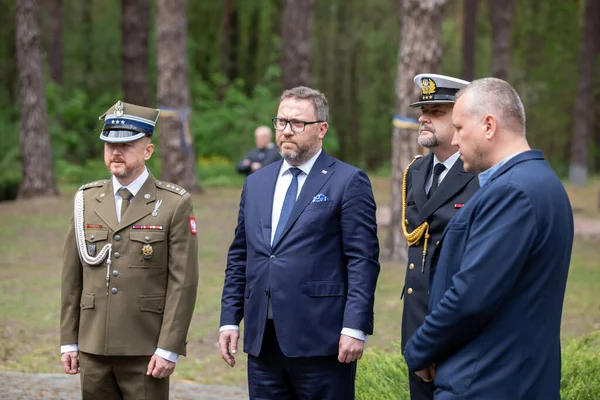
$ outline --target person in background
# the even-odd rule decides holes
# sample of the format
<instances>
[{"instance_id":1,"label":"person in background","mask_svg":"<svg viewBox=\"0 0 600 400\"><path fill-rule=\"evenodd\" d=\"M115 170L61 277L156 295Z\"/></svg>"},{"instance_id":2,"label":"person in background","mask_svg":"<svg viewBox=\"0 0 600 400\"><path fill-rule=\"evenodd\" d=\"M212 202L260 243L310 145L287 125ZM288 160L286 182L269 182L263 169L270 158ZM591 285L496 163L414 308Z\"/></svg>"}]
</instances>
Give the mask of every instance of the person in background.
<instances>
[{"instance_id":1,"label":"person in background","mask_svg":"<svg viewBox=\"0 0 600 400\"><path fill-rule=\"evenodd\" d=\"M280 160L281 157L272 141L272 133L270 128L266 126L260 126L254 131L256 148L249 151L246 155L237 165L237 170L239 173L248 175L273 162Z\"/></svg>"}]
</instances>

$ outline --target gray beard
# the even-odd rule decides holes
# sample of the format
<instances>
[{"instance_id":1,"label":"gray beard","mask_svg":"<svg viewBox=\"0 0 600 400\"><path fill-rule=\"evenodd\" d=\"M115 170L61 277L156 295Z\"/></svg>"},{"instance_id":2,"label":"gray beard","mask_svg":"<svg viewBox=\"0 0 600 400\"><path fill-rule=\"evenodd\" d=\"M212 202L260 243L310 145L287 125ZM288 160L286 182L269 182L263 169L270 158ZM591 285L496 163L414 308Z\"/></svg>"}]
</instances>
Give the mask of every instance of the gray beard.
<instances>
[{"instance_id":1,"label":"gray beard","mask_svg":"<svg viewBox=\"0 0 600 400\"><path fill-rule=\"evenodd\" d=\"M430 148L437 147L439 144L437 137L434 134L430 137L424 137L420 135L418 137L418 144L422 147L426 148Z\"/></svg>"}]
</instances>

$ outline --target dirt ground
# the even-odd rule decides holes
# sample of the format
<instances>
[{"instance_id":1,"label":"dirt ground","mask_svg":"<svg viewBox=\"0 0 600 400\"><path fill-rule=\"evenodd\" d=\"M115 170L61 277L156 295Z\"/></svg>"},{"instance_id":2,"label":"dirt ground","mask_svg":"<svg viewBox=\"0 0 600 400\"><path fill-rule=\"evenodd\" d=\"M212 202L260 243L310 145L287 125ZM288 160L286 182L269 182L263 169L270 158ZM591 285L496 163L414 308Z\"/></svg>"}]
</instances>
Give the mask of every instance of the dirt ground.
<instances>
[{"instance_id":1,"label":"dirt ground","mask_svg":"<svg viewBox=\"0 0 600 400\"><path fill-rule=\"evenodd\" d=\"M79 377L59 374L29 374L17 372L0 372L0 399L7 400L76 400L81 399L80 392ZM175 381L171 383L171 392L170 399L175 400L243 400L248 399L246 390L242 388L219 386L212 386Z\"/></svg>"}]
</instances>

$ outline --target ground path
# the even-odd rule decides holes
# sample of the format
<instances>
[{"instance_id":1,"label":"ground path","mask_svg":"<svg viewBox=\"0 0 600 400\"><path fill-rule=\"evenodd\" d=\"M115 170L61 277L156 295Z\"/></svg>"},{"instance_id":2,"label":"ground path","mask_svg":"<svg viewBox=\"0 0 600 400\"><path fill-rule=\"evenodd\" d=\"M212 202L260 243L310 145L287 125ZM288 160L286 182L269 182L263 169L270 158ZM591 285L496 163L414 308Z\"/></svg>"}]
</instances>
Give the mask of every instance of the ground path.
<instances>
[{"instance_id":1,"label":"ground path","mask_svg":"<svg viewBox=\"0 0 600 400\"><path fill-rule=\"evenodd\" d=\"M0 371L0 399L5 400L81 400L80 392L79 377L62 374L35 374L15 372ZM213 386L172 381L170 400L248 400L247 390L243 388L220 386Z\"/></svg>"}]
</instances>

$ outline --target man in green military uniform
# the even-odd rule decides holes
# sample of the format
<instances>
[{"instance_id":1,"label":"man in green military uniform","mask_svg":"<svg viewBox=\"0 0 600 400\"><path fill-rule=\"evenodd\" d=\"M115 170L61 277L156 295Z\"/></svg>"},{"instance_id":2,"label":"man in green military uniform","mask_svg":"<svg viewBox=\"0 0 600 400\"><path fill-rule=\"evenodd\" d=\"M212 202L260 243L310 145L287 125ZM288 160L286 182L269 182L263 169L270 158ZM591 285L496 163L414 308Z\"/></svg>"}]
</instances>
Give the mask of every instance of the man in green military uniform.
<instances>
[{"instance_id":1,"label":"man in green military uniform","mask_svg":"<svg viewBox=\"0 0 600 400\"><path fill-rule=\"evenodd\" d=\"M198 280L198 266L196 225L190 196L184 189L172 184L156 180L146 168L145 163L153 155L152 135L160 110L132 105L119 101L99 118L105 121L100 137L105 142L104 159L112 178L83 185L76 194L73 215L65 244L61 304L61 361L66 373L73 374L81 372L82 399L168 399L169 380L179 356L186 354L186 338L195 303Z\"/></svg>"}]
</instances>

